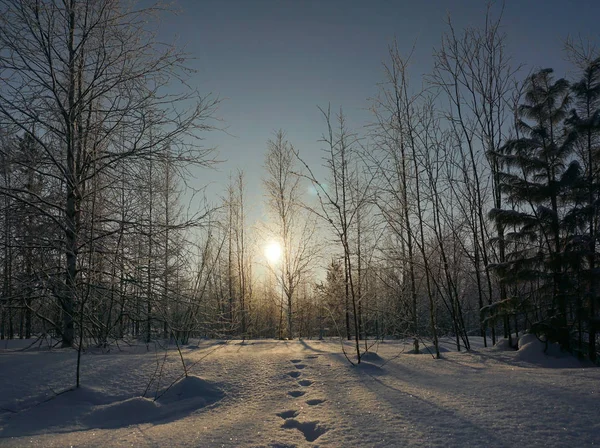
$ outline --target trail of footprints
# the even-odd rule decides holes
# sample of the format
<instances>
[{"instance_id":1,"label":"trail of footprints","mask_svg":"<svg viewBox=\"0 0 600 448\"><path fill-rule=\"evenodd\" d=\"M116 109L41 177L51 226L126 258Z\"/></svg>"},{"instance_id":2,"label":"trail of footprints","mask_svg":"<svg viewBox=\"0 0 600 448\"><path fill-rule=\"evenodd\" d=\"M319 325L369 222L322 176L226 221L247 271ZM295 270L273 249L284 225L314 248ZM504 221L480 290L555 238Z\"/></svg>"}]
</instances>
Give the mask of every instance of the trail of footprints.
<instances>
[{"instance_id":1,"label":"trail of footprints","mask_svg":"<svg viewBox=\"0 0 600 448\"><path fill-rule=\"evenodd\" d=\"M296 429L300 431L308 442L313 442L330 429L325 426L321 425L319 421L308 421L302 422L296 419L299 413L299 410L288 410L275 414L285 420L281 427L285 429ZM297 380L297 384L303 388L307 388L315 382L309 379L299 379L303 370L308 366L299 359L292 359L291 362L296 369L287 373L290 377ZM306 394L307 390L298 389L288 391L288 395L294 398L298 398ZM323 403L327 400L318 399L310 399L306 400L306 404L310 406L315 406ZM317 358L317 356L309 356L305 358L308 360Z\"/></svg>"}]
</instances>

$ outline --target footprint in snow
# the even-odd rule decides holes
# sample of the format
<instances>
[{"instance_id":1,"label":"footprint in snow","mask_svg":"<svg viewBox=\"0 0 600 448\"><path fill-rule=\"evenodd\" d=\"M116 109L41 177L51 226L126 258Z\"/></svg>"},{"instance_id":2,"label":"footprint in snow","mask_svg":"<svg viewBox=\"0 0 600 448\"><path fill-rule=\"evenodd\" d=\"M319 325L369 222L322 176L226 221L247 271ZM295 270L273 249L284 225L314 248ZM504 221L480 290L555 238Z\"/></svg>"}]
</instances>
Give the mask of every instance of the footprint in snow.
<instances>
[{"instance_id":1,"label":"footprint in snow","mask_svg":"<svg viewBox=\"0 0 600 448\"><path fill-rule=\"evenodd\" d=\"M305 387L309 386L313 384L313 381L309 380L302 380L298 381L298 383L300 386L304 386Z\"/></svg>"},{"instance_id":2,"label":"footprint in snow","mask_svg":"<svg viewBox=\"0 0 600 448\"><path fill-rule=\"evenodd\" d=\"M299 397L305 394L306 392L298 390L294 390L296 391L289 391L288 394L289 395L295 398Z\"/></svg>"},{"instance_id":3,"label":"footprint in snow","mask_svg":"<svg viewBox=\"0 0 600 448\"><path fill-rule=\"evenodd\" d=\"M321 399L311 399L306 401L306 403L310 406L318 405L325 402L327 400Z\"/></svg>"},{"instance_id":4,"label":"footprint in snow","mask_svg":"<svg viewBox=\"0 0 600 448\"><path fill-rule=\"evenodd\" d=\"M292 359L294 360L290 360L290 362L295 363L299 363L302 361L299 359Z\"/></svg>"},{"instance_id":5,"label":"footprint in snow","mask_svg":"<svg viewBox=\"0 0 600 448\"><path fill-rule=\"evenodd\" d=\"M296 429L300 431L308 442L313 442L329 430L327 427L320 425L319 421L304 422L300 422L295 419L287 419L281 428L288 429Z\"/></svg>"},{"instance_id":6,"label":"footprint in snow","mask_svg":"<svg viewBox=\"0 0 600 448\"><path fill-rule=\"evenodd\" d=\"M294 410L288 410L275 414L285 420L286 419L292 418L297 416L299 412L300 411Z\"/></svg>"},{"instance_id":7,"label":"footprint in snow","mask_svg":"<svg viewBox=\"0 0 600 448\"><path fill-rule=\"evenodd\" d=\"M293 378L298 378L301 374L301 372L297 371L290 371L292 372L288 372L288 375Z\"/></svg>"},{"instance_id":8,"label":"footprint in snow","mask_svg":"<svg viewBox=\"0 0 600 448\"><path fill-rule=\"evenodd\" d=\"M294 366L298 369L303 369L307 366L303 364L297 364Z\"/></svg>"}]
</instances>

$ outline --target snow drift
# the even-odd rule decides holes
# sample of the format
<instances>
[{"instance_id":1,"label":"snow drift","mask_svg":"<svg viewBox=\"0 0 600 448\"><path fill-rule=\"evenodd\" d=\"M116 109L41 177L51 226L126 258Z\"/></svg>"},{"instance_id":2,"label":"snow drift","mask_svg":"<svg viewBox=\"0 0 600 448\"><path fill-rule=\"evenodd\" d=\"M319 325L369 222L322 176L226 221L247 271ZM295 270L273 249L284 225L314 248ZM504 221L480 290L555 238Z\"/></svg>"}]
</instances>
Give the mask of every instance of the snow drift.
<instances>
[{"instance_id":1,"label":"snow drift","mask_svg":"<svg viewBox=\"0 0 600 448\"><path fill-rule=\"evenodd\" d=\"M176 419L214 403L221 399L224 395L222 391L211 383L195 376L189 376L181 379L163 390L156 400L139 396L119 397L111 396L101 390L83 386L77 389L68 389L47 400L15 413L11 418L11 425L0 431L0 437L17 435L16 429L30 433L44 433L51 430L59 432L90 428L114 429L137 424Z\"/></svg>"}]
</instances>

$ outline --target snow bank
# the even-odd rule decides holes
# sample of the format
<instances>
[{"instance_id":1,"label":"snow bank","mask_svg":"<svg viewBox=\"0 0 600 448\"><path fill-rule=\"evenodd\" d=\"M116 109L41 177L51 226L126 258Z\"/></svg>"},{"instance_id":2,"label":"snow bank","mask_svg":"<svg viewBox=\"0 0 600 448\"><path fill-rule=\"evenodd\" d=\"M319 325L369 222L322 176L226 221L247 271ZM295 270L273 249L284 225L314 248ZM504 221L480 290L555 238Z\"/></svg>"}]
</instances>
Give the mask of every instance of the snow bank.
<instances>
[{"instance_id":1,"label":"snow bank","mask_svg":"<svg viewBox=\"0 0 600 448\"><path fill-rule=\"evenodd\" d=\"M167 405L176 403L185 400L193 400L202 407L217 401L223 397L223 392L211 383L196 376L189 376L181 379L159 396L157 400L161 405Z\"/></svg>"},{"instance_id":2,"label":"snow bank","mask_svg":"<svg viewBox=\"0 0 600 448\"><path fill-rule=\"evenodd\" d=\"M525 334L519 339L518 343L519 349L517 353L517 359L523 361L535 364L543 364L548 367L548 364L556 364L557 367L564 367L565 362L573 361L577 363L579 362L568 353L563 352L558 344L554 343L546 343L541 341L533 334Z\"/></svg>"},{"instance_id":3,"label":"snow bank","mask_svg":"<svg viewBox=\"0 0 600 448\"><path fill-rule=\"evenodd\" d=\"M498 340L494 346L489 349L492 351L501 352L505 352L508 357L504 359L508 362L516 361L530 364L534 364L548 368L578 368L583 367L582 363L569 353L562 350L558 344L554 343L546 343L539 340L535 334L521 333L518 339L514 333L512 341L513 345L517 344L518 350L510 346L508 340L503 338Z\"/></svg>"},{"instance_id":4,"label":"snow bank","mask_svg":"<svg viewBox=\"0 0 600 448\"><path fill-rule=\"evenodd\" d=\"M49 429L58 430L58 428L69 429L75 429L90 410L98 406L102 406L110 402L111 398L98 389L83 386L77 389L67 389L45 400L34 403L29 403L28 407L20 409L19 412L10 416L10 425L0 432L0 437L18 435L23 432L35 434L45 432Z\"/></svg>"},{"instance_id":5,"label":"snow bank","mask_svg":"<svg viewBox=\"0 0 600 448\"><path fill-rule=\"evenodd\" d=\"M196 376L189 376L181 379L163 392L157 400L138 396L126 398L108 395L105 391L85 386L75 389L68 389L48 399L33 404L27 408L21 408L19 412L11 416L11 426L0 432L0 436L12 436L15 429L16 435L22 432L43 434L49 432L90 428L114 429L137 424L176 419L216 402L224 396L223 392L211 383Z\"/></svg>"},{"instance_id":6,"label":"snow bank","mask_svg":"<svg viewBox=\"0 0 600 448\"><path fill-rule=\"evenodd\" d=\"M156 401L142 397L135 397L94 408L83 420L84 425L91 428L115 428L128 426L136 424L153 422L170 418L176 418L181 414L202 408L217 401L223 397L223 392L207 381L195 376L189 376L181 379L163 392Z\"/></svg>"}]
</instances>

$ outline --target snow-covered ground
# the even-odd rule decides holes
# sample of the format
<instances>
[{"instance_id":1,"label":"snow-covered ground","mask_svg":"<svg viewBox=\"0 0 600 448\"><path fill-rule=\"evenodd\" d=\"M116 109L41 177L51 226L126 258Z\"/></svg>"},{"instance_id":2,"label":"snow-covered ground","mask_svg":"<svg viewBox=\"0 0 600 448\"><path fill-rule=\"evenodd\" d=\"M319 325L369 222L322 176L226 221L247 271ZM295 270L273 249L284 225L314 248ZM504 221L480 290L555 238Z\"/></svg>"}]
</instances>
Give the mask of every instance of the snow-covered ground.
<instances>
[{"instance_id":1,"label":"snow-covered ground","mask_svg":"<svg viewBox=\"0 0 600 448\"><path fill-rule=\"evenodd\" d=\"M507 447L518 446L586 447L600 444L600 370L567 357L557 358L544 355L537 340L525 336L518 352L480 346L470 353L445 351L441 360L435 360L428 354L415 355L407 353L411 347L396 341L373 346L367 361L354 368L341 353L339 341L200 341L183 348L184 359L191 366L189 378L182 378L181 360L172 346L167 352L143 345L112 347L110 352L90 351L82 356L82 389L61 393L74 383L76 352L65 350L15 350L27 342L0 343L0 446L79 447L83 446L188 447L291 447L314 446L349 447L457 446Z\"/></svg>"}]
</instances>

